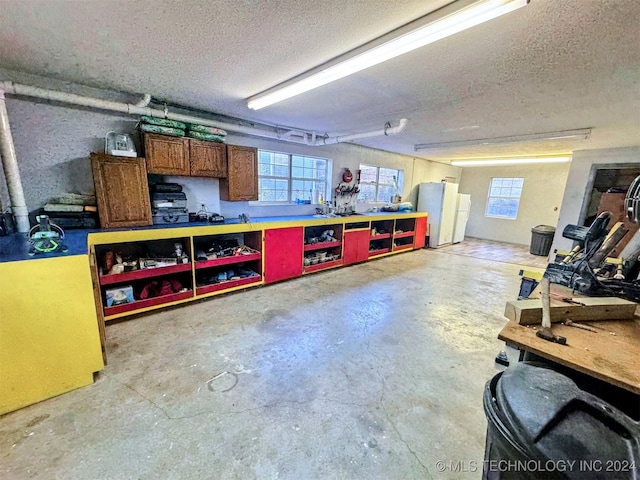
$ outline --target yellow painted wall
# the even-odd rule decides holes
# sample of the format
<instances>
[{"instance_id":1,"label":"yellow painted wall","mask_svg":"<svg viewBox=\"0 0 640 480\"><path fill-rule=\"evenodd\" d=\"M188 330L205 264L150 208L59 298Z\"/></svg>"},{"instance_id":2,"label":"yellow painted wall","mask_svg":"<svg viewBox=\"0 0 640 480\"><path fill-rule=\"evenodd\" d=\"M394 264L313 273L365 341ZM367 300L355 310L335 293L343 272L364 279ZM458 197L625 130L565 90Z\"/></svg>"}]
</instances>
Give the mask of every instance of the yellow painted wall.
<instances>
[{"instance_id":1,"label":"yellow painted wall","mask_svg":"<svg viewBox=\"0 0 640 480\"><path fill-rule=\"evenodd\" d=\"M93 373L104 368L91 280L88 255L73 256L0 263L0 414L14 410L92 383Z\"/></svg>"}]
</instances>

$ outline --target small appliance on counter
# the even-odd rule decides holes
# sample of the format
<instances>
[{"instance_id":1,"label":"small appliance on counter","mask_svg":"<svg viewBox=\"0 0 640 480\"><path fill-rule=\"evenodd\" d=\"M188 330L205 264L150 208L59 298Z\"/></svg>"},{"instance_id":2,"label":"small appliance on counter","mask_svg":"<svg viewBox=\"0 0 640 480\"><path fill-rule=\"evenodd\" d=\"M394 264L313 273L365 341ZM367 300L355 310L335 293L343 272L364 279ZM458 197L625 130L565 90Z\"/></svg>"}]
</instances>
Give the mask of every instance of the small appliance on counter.
<instances>
[{"instance_id":1,"label":"small appliance on counter","mask_svg":"<svg viewBox=\"0 0 640 480\"><path fill-rule=\"evenodd\" d=\"M152 216L154 225L159 224L184 223L189 222L189 216L187 206L187 199L186 195L182 190L182 186L178 184L157 184L152 186Z\"/></svg>"},{"instance_id":2,"label":"small appliance on counter","mask_svg":"<svg viewBox=\"0 0 640 480\"><path fill-rule=\"evenodd\" d=\"M122 134L111 131L107 133L105 140L105 153L109 155L128 157L137 157L137 153L135 147L132 137L128 134Z\"/></svg>"}]
</instances>

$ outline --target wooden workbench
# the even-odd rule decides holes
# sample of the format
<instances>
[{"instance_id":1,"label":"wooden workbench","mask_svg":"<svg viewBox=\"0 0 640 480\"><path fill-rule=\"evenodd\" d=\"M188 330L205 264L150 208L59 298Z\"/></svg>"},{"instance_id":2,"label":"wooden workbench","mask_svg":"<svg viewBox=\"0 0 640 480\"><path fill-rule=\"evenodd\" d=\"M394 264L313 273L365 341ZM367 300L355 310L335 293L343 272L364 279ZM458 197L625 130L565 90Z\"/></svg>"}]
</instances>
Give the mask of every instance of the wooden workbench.
<instances>
[{"instance_id":1,"label":"wooden workbench","mask_svg":"<svg viewBox=\"0 0 640 480\"><path fill-rule=\"evenodd\" d=\"M552 327L554 334L566 337L567 345L561 345L544 340L536 336L536 330L542 327L538 325L520 325L513 321L509 321L499 334L498 338L523 350L576 370L622 388L640 396L640 316L633 320L589 322L589 325L598 329L598 333L588 331L555 322Z\"/></svg>"}]
</instances>

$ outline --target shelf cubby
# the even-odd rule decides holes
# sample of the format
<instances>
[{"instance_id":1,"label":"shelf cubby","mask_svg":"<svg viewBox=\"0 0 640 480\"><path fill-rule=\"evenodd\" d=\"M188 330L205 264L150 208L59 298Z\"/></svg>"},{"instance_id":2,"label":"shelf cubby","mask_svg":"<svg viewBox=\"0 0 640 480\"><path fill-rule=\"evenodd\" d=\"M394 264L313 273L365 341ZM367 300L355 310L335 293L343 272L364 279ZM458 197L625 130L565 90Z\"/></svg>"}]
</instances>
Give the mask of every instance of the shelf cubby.
<instances>
[{"instance_id":1,"label":"shelf cubby","mask_svg":"<svg viewBox=\"0 0 640 480\"><path fill-rule=\"evenodd\" d=\"M310 273L327 269L332 268L343 265L343 261L344 260L340 259L319 263L312 265L304 266L303 273Z\"/></svg>"},{"instance_id":2,"label":"shelf cubby","mask_svg":"<svg viewBox=\"0 0 640 480\"><path fill-rule=\"evenodd\" d=\"M221 281L217 283L213 283L208 285L198 286L196 288L196 295L202 295L218 291L226 290L237 287L261 282L261 275L257 275L233 280Z\"/></svg>"},{"instance_id":3,"label":"shelf cubby","mask_svg":"<svg viewBox=\"0 0 640 480\"><path fill-rule=\"evenodd\" d=\"M99 279L101 285L112 285L120 283L125 283L147 278L151 278L165 275L169 275L182 272L191 271L192 267L191 262L184 264L179 264L162 267L148 268L130 271L126 271L120 274L109 274L100 276Z\"/></svg>"},{"instance_id":4,"label":"shelf cubby","mask_svg":"<svg viewBox=\"0 0 640 480\"><path fill-rule=\"evenodd\" d=\"M131 312L149 307L162 305L181 300L184 300L193 297L194 293L192 289L187 291L174 293L142 300L137 300L133 302L107 307L105 306L104 310L105 320L109 320L109 317L112 316L127 312Z\"/></svg>"}]
</instances>

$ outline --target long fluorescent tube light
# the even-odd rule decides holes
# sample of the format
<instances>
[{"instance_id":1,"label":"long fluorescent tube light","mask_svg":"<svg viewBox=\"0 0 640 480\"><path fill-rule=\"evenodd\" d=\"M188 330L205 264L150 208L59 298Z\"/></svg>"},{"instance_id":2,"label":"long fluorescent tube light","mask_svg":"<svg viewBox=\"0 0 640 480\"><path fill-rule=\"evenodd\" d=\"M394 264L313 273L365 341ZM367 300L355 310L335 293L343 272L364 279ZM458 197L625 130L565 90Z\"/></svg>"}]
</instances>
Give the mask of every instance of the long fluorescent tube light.
<instances>
[{"instance_id":1,"label":"long fluorescent tube light","mask_svg":"<svg viewBox=\"0 0 640 480\"><path fill-rule=\"evenodd\" d=\"M469 160L453 160L449 163L453 166L462 167L496 166L511 165L534 164L561 163L569 162L571 160L571 156L557 156L555 157L530 157L485 159Z\"/></svg>"},{"instance_id":2,"label":"long fluorescent tube light","mask_svg":"<svg viewBox=\"0 0 640 480\"><path fill-rule=\"evenodd\" d=\"M257 110L308 91L396 57L492 19L529 4L529 0L482 0L457 11L374 47L341 62L330 65L311 75L296 79L252 97L248 99L248 107Z\"/></svg>"},{"instance_id":3,"label":"long fluorescent tube light","mask_svg":"<svg viewBox=\"0 0 640 480\"><path fill-rule=\"evenodd\" d=\"M490 145L532 141L541 140L551 140L580 139L585 140L590 138L592 128L581 129L540 133L484 139L476 139L460 141L445 142L425 144L418 144L413 147L415 151L444 148L457 147Z\"/></svg>"}]
</instances>

